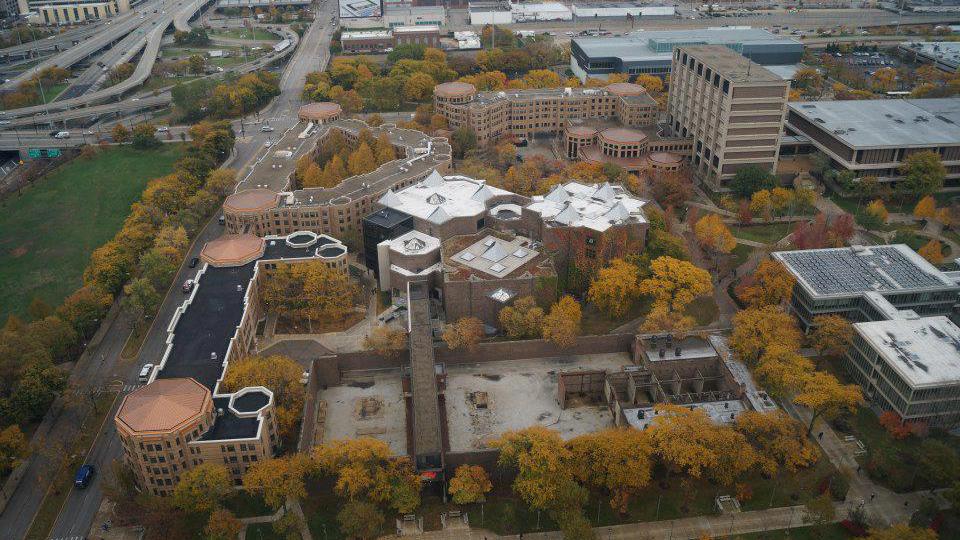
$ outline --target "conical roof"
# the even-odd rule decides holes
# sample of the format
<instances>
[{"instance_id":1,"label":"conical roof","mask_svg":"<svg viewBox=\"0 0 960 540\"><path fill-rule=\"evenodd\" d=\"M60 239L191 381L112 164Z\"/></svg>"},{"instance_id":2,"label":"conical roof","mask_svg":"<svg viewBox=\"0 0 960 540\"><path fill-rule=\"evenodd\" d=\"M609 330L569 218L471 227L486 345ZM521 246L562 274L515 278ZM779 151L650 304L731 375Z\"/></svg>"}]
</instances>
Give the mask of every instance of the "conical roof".
<instances>
[{"instance_id":1,"label":"conical roof","mask_svg":"<svg viewBox=\"0 0 960 540\"><path fill-rule=\"evenodd\" d=\"M604 217L612 221L620 221L628 219L630 217L630 213L622 201L618 201L613 207L604 214Z\"/></svg>"},{"instance_id":2,"label":"conical roof","mask_svg":"<svg viewBox=\"0 0 960 540\"><path fill-rule=\"evenodd\" d=\"M444 181L443 177L435 170L433 170L428 177L423 180L422 184L427 187L439 187L443 185Z\"/></svg>"},{"instance_id":3,"label":"conical roof","mask_svg":"<svg viewBox=\"0 0 960 540\"><path fill-rule=\"evenodd\" d=\"M616 194L613 189L609 182L605 182L599 186L592 196L598 199L609 202L614 198Z\"/></svg>"},{"instance_id":4,"label":"conical roof","mask_svg":"<svg viewBox=\"0 0 960 540\"><path fill-rule=\"evenodd\" d=\"M397 195L389 188L379 200L378 202L383 205L389 207L394 207L401 206L402 203L398 195Z\"/></svg>"},{"instance_id":5,"label":"conical roof","mask_svg":"<svg viewBox=\"0 0 960 540\"><path fill-rule=\"evenodd\" d=\"M442 224L451 219L450 215L441 207L437 207L427 218L430 222L437 224Z\"/></svg>"},{"instance_id":6,"label":"conical roof","mask_svg":"<svg viewBox=\"0 0 960 540\"><path fill-rule=\"evenodd\" d=\"M193 378L175 378L171 379L158 379L126 396L117 414L117 420L133 432L170 431L212 408L210 391Z\"/></svg>"},{"instance_id":7,"label":"conical roof","mask_svg":"<svg viewBox=\"0 0 960 540\"><path fill-rule=\"evenodd\" d=\"M553 218L554 221L567 225L570 225L579 220L580 216L578 212L570 205L568 204L564 209Z\"/></svg>"},{"instance_id":8,"label":"conical roof","mask_svg":"<svg viewBox=\"0 0 960 540\"><path fill-rule=\"evenodd\" d=\"M485 183L473 194L472 199L476 201L483 202L485 203L488 200L493 197L493 193Z\"/></svg>"},{"instance_id":9,"label":"conical roof","mask_svg":"<svg viewBox=\"0 0 960 540\"><path fill-rule=\"evenodd\" d=\"M544 198L549 201L561 203L567 200L567 193L563 186L558 184L547 194Z\"/></svg>"}]
</instances>

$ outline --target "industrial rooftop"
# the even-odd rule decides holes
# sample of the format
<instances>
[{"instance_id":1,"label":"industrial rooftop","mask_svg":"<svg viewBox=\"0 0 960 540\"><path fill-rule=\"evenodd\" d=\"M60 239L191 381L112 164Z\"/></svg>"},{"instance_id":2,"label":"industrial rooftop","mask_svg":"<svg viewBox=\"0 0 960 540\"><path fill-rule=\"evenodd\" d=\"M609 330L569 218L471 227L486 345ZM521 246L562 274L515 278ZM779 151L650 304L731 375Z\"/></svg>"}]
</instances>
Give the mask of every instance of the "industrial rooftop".
<instances>
[{"instance_id":1,"label":"industrial rooftop","mask_svg":"<svg viewBox=\"0 0 960 540\"><path fill-rule=\"evenodd\" d=\"M877 351L881 354L883 360L913 387L934 386L960 383L960 329L945 316L858 323L853 325L855 329Z\"/></svg>"},{"instance_id":2,"label":"industrial rooftop","mask_svg":"<svg viewBox=\"0 0 960 540\"><path fill-rule=\"evenodd\" d=\"M595 58L602 57L617 57L626 62L661 59L670 59L675 46L716 44L731 46L739 50L745 45L764 46L778 46L787 44L802 48L802 44L793 39L773 34L764 29L745 27L732 28L728 27L712 27L703 29L688 30L636 31L622 37L578 38L573 40L587 56Z\"/></svg>"},{"instance_id":3,"label":"industrial rooftop","mask_svg":"<svg viewBox=\"0 0 960 540\"><path fill-rule=\"evenodd\" d=\"M776 252L771 255L781 262L813 296L851 296L872 291L880 292L952 288L956 285L942 272L904 244L868 246L860 246L794 251Z\"/></svg>"},{"instance_id":4,"label":"industrial rooftop","mask_svg":"<svg viewBox=\"0 0 960 540\"><path fill-rule=\"evenodd\" d=\"M960 100L953 98L937 98L933 99L904 99L797 102L788 103L790 112L797 114L853 148L878 147L926 147L934 145L960 145Z\"/></svg>"}]
</instances>

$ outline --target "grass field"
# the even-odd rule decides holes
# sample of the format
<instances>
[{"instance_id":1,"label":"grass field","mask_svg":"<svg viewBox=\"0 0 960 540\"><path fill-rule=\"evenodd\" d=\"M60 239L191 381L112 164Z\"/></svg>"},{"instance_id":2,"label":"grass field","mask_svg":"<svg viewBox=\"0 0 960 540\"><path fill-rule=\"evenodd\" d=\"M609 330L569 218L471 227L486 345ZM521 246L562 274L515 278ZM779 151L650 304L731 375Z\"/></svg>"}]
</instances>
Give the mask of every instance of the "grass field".
<instances>
[{"instance_id":1,"label":"grass field","mask_svg":"<svg viewBox=\"0 0 960 540\"><path fill-rule=\"evenodd\" d=\"M151 76L142 87L143 90L154 90L156 89L175 85L179 83L186 83L197 79L199 76L167 77L155 77Z\"/></svg>"},{"instance_id":2,"label":"grass field","mask_svg":"<svg viewBox=\"0 0 960 540\"><path fill-rule=\"evenodd\" d=\"M54 307L80 285L83 271L93 250L109 240L120 228L132 203L137 201L148 180L170 173L173 163L183 152L182 144L172 144L150 151L140 151L127 147L112 148L89 160L76 159L60 167L18 196L12 196L0 203L0 320L5 320L8 314L23 314L32 299L37 296Z\"/></svg>"},{"instance_id":3,"label":"grass field","mask_svg":"<svg viewBox=\"0 0 960 540\"><path fill-rule=\"evenodd\" d=\"M242 29L224 29L209 31L208 34L211 38L223 38L247 40L268 41L278 41L279 39L275 34L259 28L251 30L244 28Z\"/></svg>"},{"instance_id":4,"label":"grass field","mask_svg":"<svg viewBox=\"0 0 960 540\"><path fill-rule=\"evenodd\" d=\"M771 224L766 224L743 226L734 226L731 232L735 237L747 240L769 244L774 244L790 233L793 228L793 224L789 223L773 223Z\"/></svg>"}]
</instances>

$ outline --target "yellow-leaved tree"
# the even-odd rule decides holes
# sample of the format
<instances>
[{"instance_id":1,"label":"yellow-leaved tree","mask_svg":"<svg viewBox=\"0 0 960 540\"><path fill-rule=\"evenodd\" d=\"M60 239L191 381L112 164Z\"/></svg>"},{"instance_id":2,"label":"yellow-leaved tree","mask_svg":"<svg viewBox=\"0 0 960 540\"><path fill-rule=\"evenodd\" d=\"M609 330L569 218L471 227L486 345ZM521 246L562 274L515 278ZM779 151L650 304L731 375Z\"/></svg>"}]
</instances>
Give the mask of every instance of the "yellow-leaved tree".
<instances>
[{"instance_id":1,"label":"yellow-leaved tree","mask_svg":"<svg viewBox=\"0 0 960 540\"><path fill-rule=\"evenodd\" d=\"M304 386L300 382L304 370L297 362L288 357L279 355L273 355L265 357L249 356L231 362L224 377L221 389L228 392L234 392L246 387L262 386L274 393L275 415L281 438L289 440L295 434L303 408L305 396Z\"/></svg>"},{"instance_id":2,"label":"yellow-leaved tree","mask_svg":"<svg viewBox=\"0 0 960 540\"><path fill-rule=\"evenodd\" d=\"M333 476L336 480L334 488L337 495L352 501L362 500L385 505L401 514L413 511L420 503L420 479L408 457L394 456L386 442L368 437L362 437L357 439L335 440L314 449L313 456L316 464L321 472Z\"/></svg>"},{"instance_id":3,"label":"yellow-leaved tree","mask_svg":"<svg viewBox=\"0 0 960 540\"><path fill-rule=\"evenodd\" d=\"M776 343L789 350L794 351L799 349L802 339L802 335L794 318L776 306L765 306L756 308L751 308L738 312L733 319L733 329L729 341L730 346L737 358L745 362L749 365L755 365L769 345Z\"/></svg>"},{"instance_id":4,"label":"yellow-leaved tree","mask_svg":"<svg viewBox=\"0 0 960 540\"><path fill-rule=\"evenodd\" d=\"M312 468L309 456L302 454L293 454L288 456L262 460L252 464L243 477L243 485L248 491L261 494L267 505L276 510L282 507L288 498L299 499L305 497L307 493L304 481L305 476Z\"/></svg>"},{"instance_id":5,"label":"yellow-leaved tree","mask_svg":"<svg viewBox=\"0 0 960 540\"><path fill-rule=\"evenodd\" d=\"M776 306L785 302L790 298L795 282L794 276L778 261L768 259L761 262L753 273L745 278L744 282L737 290L737 296L751 307L757 307L771 305Z\"/></svg>"},{"instance_id":6,"label":"yellow-leaved tree","mask_svg":"<svg viewBox=\"0 0 960 540\"><path fill-rule=\"evenodd\" d=\"M756 451L759 466L767 475L774 475L781 467L792 473L815 463L819 457L815 446L805 434L803 424L780 411L772 413L764 413L756 411L747 411L740 414L733 425L734 429L743 434Z\"/></svg>"},{"instance_id":7,"label":"yellow-leaved tree","mask_svg":"<svg viewBox=\"0 0 960 540\"><path fill-rule=\"evenodd\" d=\"M840 357L847 349L853 336L853 329L850 321L840 315L829 314L815 316L813 320L814 329L809 335L809 343L817 350L819 357L827 356L834 358Z\"/></svg>"},{"instance_id":8,"label":"yellow-leaved tree","mask_svg":"<svg viewBox=\"0 0 960 540\"><path fill-rule=\"evenodd\" d=\"M592 281L587 294L587 298L602 311L607 313L612 317L622 317L640 295L640 288L638 282L638 267L618 258L612 260L609 265L599 270L596 276Z\"/></svg>"},{"instance_id":9,"label":"yellow-leaved tree","mask_svg":"<svg viewBox=\"0 0 960 540\"><path fill-rule=\"evenodd\" d=\"M518 299L511 305L501 309L498 315L498 319L504 331L510 338L533 338L541 336L544 317L544 311L536 303L535 299L531 296L526 296Z\"/></svg>"},{"instance_id":10,"label":"yellow-leaved tree","mask_svg":"<svg viewBox=\"0 0 960 540\"><path fill-rule=\"evenodd\" d=\"M654 305L653 309L660 307L669 312L681 313L693 300L712 291L712 284L709 272L688 262L666 256L662 256L652 261L650 265L651 275L640 282L640 293L652 297Z\"/></svg>"},{"instance_id":11,"label":"yellow-leaved tree","mask_svg":"<svg viewBox=\"0 0 960 540\"><path fill-rule=\"evenodd\" d=\"M563 496L565 490L577 486L570 465L571 455L557 432L542 426L534 426L518 431L510 431L503 434L499 439L492 441L492 446L500 451L498 464L517 469L517 475L513 484L513 489L528 505L537 510L550 510Z\"/></svg>"},{"instance_id":12,"label":"yellow-leaved tree","mask_svg":"<svg viewBox=\"0 0 960 540\"><path fill-rule=\"evenodd\" d=\"M479 318L473 317L465 317L444 326L443 339L450 349L465 349L469 351L475 351L484 333L484 324Z\"/></svg>"},{"instance_id":13,"label":"yellow-leaved tree","mask_svg":"<svg viewBox=\"0 0 960 540\"><path fill-rule=\"evenodd\" d=\"M401 330L385 326L377 326L371 330L369 334L364 338L364 348L374 351L381 356L388 358L396 358L407 345L407 334Z\"/></svg>"},{"instance_id":14,"label":"yellow-leaved tree","mask_svg":"<svg viewBox=\"0 0 960 540\"><path fill-rule=\"evenodd\" d=\"M578 480L586 484L606 491L610 496L610 506L621 513L626 513L630 498L640 492L650 481L652 468L652 448L644 431L633 429L623 429L612 428L579 436L567 442L571 455L573 473Z\"/></svg>"},{"instance_id":15,"label":"yellow-leaved tree","mask_svg":"<svg viewBox=\"0 0 960 540\"><path fill-rule=\"evenodd\" d=\"M572 346L581 332L582 311L579 303L570 296L564 296L552 306L549 313L543 318L542 337L564 348Z\"/></svg>"},{"instance_id":16,"label":"yellow-leaved tree","mask_svg":"<svg viewBox=\"0 0 960 540\"><path fill-rule=\"evenodd\" d=\"M944 258L940 241L936 239L932 239L919 249L918 249L917 253L932 264L937 265L941 264Z\"/></svg>"},{"instance_id":17,"label":"yellow-leaved tree","mask_svg":"<svg viewBox=\"0 0 960 540\"><path fill-rule=\"evenodd\" d=\"M489 479L488 475L484 468L478 465L465 465L458 466L453 477L449 483L448 492L452 497L454 504L462 504L481 503L485 501L485 494L489 492L492 488L492 484Z\"/></svg>"},{"instance_id":18,"label":"yellow-leaved tree","mask_svg":"<svg viewBox=\"0 0 960 540\"><path fill-rule=\"evenodd\" d=\"M937 208L935 199L930 195L926 195L918 201L914 208L913 213L914 217L921 219L930 219L935 217Z\"/></svg>"},{"instance_id":19,"label":"yellow-leaved tree","mask_svg":"<svg viewBox=\"0 0 960 540\"><path fill-rule=\"evenodd\" d=\"M701 247L714 261L715 265L719 264L720 257L730 253L736 246L736 240L732 234L723 222L720 216L716 214L708 214L699 219L694 226L694 232L698 242Z\"/></svg>"},{"instance_id":20,"label":"yellow-leaved tree","mask_svg":"<svg viewBox=\"0 0 960 540\"><path fill-rule=\"evenodd\" d=\"M800 391L794 398L794 403L811 409L812 415L807 430L808 435L812 430L815 422L819 417L832 418L843 412L852 412L864 401L860 387L856 385L843 385L831 374L821 371L815 371L806 375Z\"/></svg>"},{"instance_id":21,"label":"yellow-leaved tree","mask_svg":"<svg viewBox=\"0 0 960 540\"><path fill-rule=\"evenodd\" d=\"M914 527L904 524L897 524L885 529L870 529L869 534L864 540L938 540L939 536L937 532L928 528Z\"/></svg>"}]
</instances>

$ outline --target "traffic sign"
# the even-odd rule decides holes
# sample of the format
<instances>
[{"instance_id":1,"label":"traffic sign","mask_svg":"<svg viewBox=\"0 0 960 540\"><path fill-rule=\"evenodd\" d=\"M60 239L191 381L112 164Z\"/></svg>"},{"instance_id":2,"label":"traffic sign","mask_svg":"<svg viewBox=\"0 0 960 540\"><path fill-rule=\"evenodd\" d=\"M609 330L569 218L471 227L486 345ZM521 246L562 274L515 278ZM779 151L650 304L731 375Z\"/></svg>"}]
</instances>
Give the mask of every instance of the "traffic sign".
<instances>
[{"instance_id":1,"label":"traffic sign","mask_svg":"<svg viewBox=\"0 0 960 540\"><path fill-rule=\"evenodd\" d=\"M46 152L48 158L53 158L60 157L61 155L61 149L52 148L51 149L47 149Z\"/></svg>"},{"instance_id":2,"label":"traffic sign","mask_svg":"<svg viewBox=\"0 0 960 540\"><path fill-rule=\"evenodd\" d=\"M28 149L28 157L31 158L38 158L42 157L42 153L41 149Z\"/></svg>"}]
</instances>

